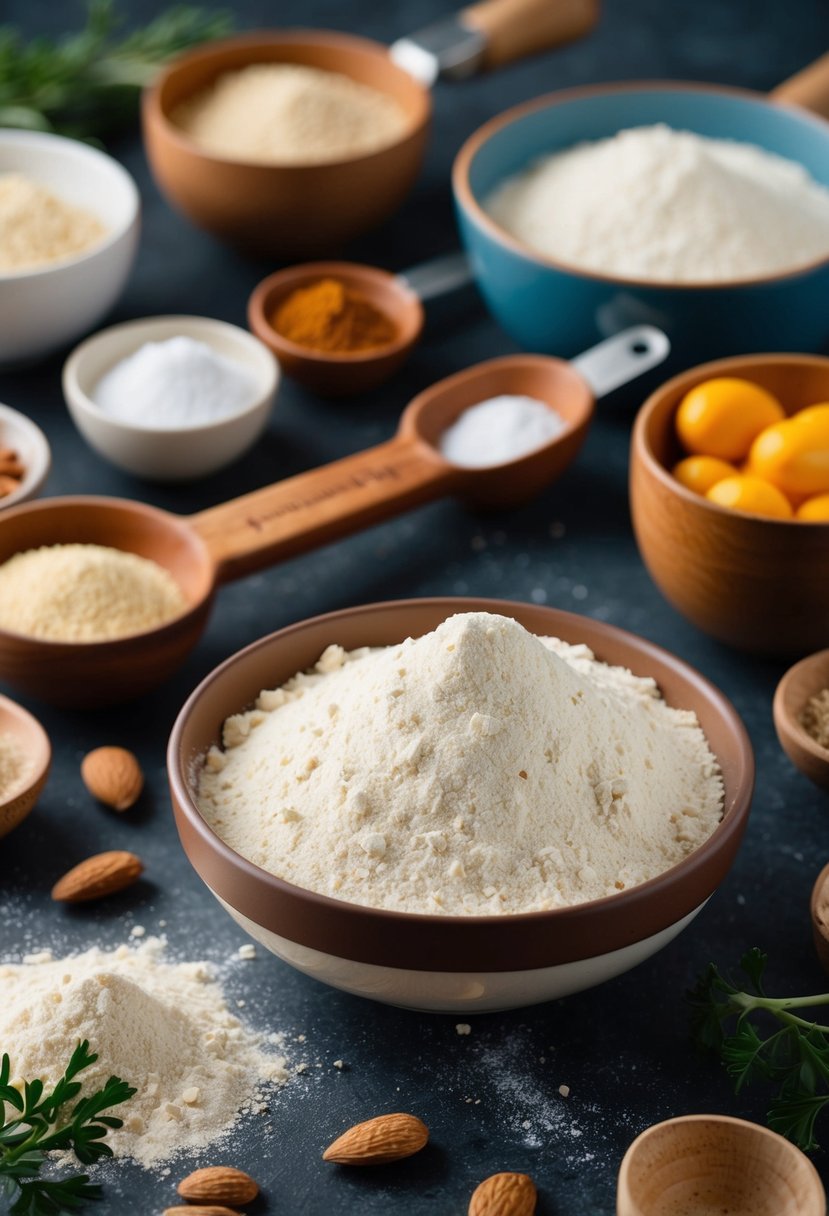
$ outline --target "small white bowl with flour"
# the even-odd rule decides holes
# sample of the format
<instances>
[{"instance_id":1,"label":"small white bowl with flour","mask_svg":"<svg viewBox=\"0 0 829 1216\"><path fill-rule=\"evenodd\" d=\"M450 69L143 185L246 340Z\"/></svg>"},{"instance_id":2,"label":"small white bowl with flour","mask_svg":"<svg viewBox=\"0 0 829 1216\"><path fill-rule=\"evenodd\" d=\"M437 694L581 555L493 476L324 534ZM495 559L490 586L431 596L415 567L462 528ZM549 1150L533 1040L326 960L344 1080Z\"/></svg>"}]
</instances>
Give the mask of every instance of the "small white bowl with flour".
<instances>
[{"instance_id":1,"label":"small white bowl with flour","mask_svg":"<svg viewBox=\"0 0 829 1216\"><path fill-rule=\"evenodd\" d=\"M69 412L86 441L109 462L137 476L159 481L184 481L206 476L234 461L253 445L266 426L281 377L276 359L260 341L239 327L211 318L190 316L163 316L132 321L105 329L75 348L63 368L63 390Z\"/></svg>"},{"instance_id":2,"label":"small white bowl with flour","mask_svg":"<svg viewBox=\"0 0 829 1216\"><path fill-rule=\"evenodd\" d=\"M138 247L140 203L137 187L128 172L107 154L74 140L38 132L0 130L0 311L0 365L25 363L62 347L93 327L115 305L128 279ZM66 240L67 232L75 226L77 240Z\"/></svg>"}]
</instances>

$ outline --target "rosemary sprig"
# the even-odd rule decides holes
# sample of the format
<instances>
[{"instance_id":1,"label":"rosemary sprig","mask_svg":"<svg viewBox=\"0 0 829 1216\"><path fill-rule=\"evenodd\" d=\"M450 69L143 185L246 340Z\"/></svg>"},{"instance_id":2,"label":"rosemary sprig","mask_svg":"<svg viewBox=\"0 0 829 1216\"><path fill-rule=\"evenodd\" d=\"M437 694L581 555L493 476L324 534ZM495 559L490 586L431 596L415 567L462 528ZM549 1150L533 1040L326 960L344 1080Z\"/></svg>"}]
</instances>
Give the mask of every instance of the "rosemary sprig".
<instances>
[{"instance_id":1,"label":"rosemary sprig","mask_svg":"<svg viewBox=\"0 0 829 1216\"><path fill-rule=\"evenodd\" d=\"M10 1084L11 1068L9 1055L4 1053L0 1067L0 1200L5 1199L10 1216L58 1216L78 1210L88 1200L101 1198L100 1186L90 1183L88 1175L80 1174L61 1179L40 1178L40 1171L49 1153L58 1150L71 1150L82 1164L88 1165L113 1154L104 1140L108 1131L122 1127L122 1120L105 1112L131 1098L136 1090L115 1076L110 1077L102 1089L78 1100L83 1085L75 1078L98 1059L85 1040L76 1047L63 1075L51 1090L46 1090L41 1080L25 1082L22 1093Z\"/></svg>"},{"instance_id":2,"label":"rosemary sprig","mask_svg":"<svg viewBox=\"0 0 829 1216\"><path fill-rule=\"evenodd\" d=\"M829 993L806 996L776 998L766 995L763 979L768 957L755 947L744 955L739 966L746 980L735 982L712 963L689 994L694 1035L699 1045L718 1054L739 1093L742 1087L756 1081L766 1081L776 1089L767 1114L768 1125L808 1152L818 1147L815 1131L816 1120L829 1101L829 1026L808 1019L793 1011L829 1004Z\"/></svg>"},{"instance_id":3,"label":"rosemary sprig","mask_svg":"<svg viewBox=\"0 0 829 1216\"><path fill-rule=\"evenodd\" d=\"M55 132L81 139L98 140L134 118L139 90L150 82L165 61L190 46L225 34L232 27L229 15L188 5L172 7L144 27L122 37L118 33L119 22L112 0L89 0L86 27L58 38L39 37L26 41L15 27L0 25L0 126Z\"/></svg>"}]
</instances>

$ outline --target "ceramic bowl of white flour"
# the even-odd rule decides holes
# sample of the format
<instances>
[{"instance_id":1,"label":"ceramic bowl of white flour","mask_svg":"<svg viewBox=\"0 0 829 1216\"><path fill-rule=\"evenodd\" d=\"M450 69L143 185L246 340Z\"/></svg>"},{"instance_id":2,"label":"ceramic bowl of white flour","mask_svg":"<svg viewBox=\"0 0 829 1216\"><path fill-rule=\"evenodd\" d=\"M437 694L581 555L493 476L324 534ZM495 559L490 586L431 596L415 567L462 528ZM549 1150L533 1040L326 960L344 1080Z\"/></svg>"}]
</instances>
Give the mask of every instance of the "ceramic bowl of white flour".
<instances>
[{"instance_id":1,"label":"ceramic bowl of white flour","mask_svg":"<svg viewBox=\"0 0 829 1216\"><path fill-rule=\"evenodd\" d=\"M262 342L241 328L212 318L191 316L160 316L123 323L94 334L72 352L63 370L63 392L70 414L85 439L101 456L128 472L155 481L183 481L205 476L231 463L252 446L266 427L278 388L280 375L278 362Z\"/></svg>"},{"instance_id":2,"label":"ceramic bowl of white flour","mask_svg":"<svg viewBox=\"0 0 829 1216\"><path fill-rule=\"evenodd\" d=\"M133 264L138 245L140 202L136 185L127 171L107 154L75 140L38 132L1 130L0 141L0 366L24 363L63 347L94 326L113 306L122 293Z\"/></svg>"},{"instance_id":3,"label":"ceramic bowl of white flour","mask_svg":"<svg viewBox=\"0 0 829 1216\"><path fill-rule=\"evenodd\" d=\"M281 630L234 656L208 676L182 709L169 742L168 765L176 823L188 858L215 896L252 937L299 970L343 990L400 1006L464 1014L533 1004L583 990L628 970L661 949L690 923L727 874L745 828L753 786L754 762L746 733L732 705L699 674L663 650L618 629L559 610L499 601L436 599L380 604L333 613ZM556 727L536 726L524 762L522 713L537 718L535 666L555 665L561 720L577 717L590 704L590 729L568 731L577 751L593 730L595 756L558 750ZM655 832L667 831L674 842L649 869L647 828L632 862L623 819L648 798ZM290 798L272 806L273 831L255 818L263 810L257 784L274 762L273 787L292 774ZM347 684L370 655L395 685L384 700ZM499 718L482 704L511 672L514 644L523 681L504 690L512 708ZM266 723L269 713L305 714L315 705L328 724L290 734L288 717ZM401 718L400 729L367 731L364 714L376 702ZM534 840L533 874L513 867L517 837ZM441 720L457 699L459 676L471 682L458 727ZM651 749L663 726L645 724L654 713L673 724L661 760ZM565 833L555 818L576 806L585 780L592 791ZM638 741L615 734L615 723L642 718ZM561 778L572 792L556 809L545 798ZM425 653L432 654L431 683L417 675ZM338 817L327 812L342 800L342 840L334 840ZM399 827L414 852L400 855L394 836ZM597 679L584 700L571 680ZM372 746L387 737L386 759L372 760ZM342 792L324 785L332 773L341 775ZM687 772L673 788L680 751ZM404 797L389 797L395 782L403 782ZM618 710L628 692L634 712ZM620 770L644 748L624 779ZM467 781L461 763L478 766ZM501 645L491 664L485 647ZM236 746L245 776L238 782ZM635 793L640 777L651 793ZM294 845L281 841L297 829Z\"/></svg>"},{"instance_id":4,"label":"ceramic bowl of white flour","mask_svg":"<svg viewBox=\"0 0 829 1216\"><path fill-rule=\"evenodd\" d=\"M527 349L567 356L631 324L650 323L669 334L676 369L704 359L763 350L819 350L829 336L829 319L822 303L829 288L829 122L799 107L810 100L801 89L792 105L784 85L770 98L743 90L716 90L708 85L642 83L567 90L520 105L491 120L467 140L455 161L453 184L461 233L485 300L499 322Z\"/></svg>"}]
</instances>

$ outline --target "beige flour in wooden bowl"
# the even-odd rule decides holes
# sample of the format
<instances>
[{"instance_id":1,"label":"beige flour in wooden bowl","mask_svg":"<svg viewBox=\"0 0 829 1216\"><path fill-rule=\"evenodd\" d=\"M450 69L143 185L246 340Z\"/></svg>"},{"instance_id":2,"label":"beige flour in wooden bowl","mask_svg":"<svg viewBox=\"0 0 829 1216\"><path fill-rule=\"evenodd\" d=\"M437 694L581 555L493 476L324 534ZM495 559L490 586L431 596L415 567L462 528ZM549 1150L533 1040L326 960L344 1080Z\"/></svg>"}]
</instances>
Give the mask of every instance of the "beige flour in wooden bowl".
<instances>
[{"instance_id":1,"label":"beige flour in wooden bowl","mask_svg":"<svg viewBox=\"0 0 829 1216\"><path fill-rule=\"evenodd\" d=\"M666 706L654 681L597 661L587 647L534 636L512 619L485 613L456 614L424 637L383 649L327 649L312 672L298 674L281 688L261 693L254 709L224 722L223 749L211 749L200 777L198 803L206 821L231 847L264 869L302 887L360 904L411 912L494 914L550 909L620 892L664 872L706 840L722 818L723 786L718 766L694 714Z\"/></svg>"}]
</instances>

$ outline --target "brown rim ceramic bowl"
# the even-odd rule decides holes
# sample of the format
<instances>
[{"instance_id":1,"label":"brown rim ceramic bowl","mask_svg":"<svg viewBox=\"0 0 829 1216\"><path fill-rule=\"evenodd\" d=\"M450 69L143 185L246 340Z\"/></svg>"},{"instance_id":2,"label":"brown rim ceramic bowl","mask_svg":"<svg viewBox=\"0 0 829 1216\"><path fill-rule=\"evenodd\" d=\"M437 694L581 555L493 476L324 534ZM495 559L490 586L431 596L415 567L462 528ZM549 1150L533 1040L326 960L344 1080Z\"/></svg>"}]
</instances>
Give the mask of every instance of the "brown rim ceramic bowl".
<instances>
[{"instance_id":1,"label":"brown rim ceramic bowl","mask_svg":"<svg viewBox=\"0 0 829 1216\"><path fill-rule=\"evenodd\" d=\"M351 238L380 224L403 200L418 173L428 133L431 106L428 93L406 71L396 65L383 47L368 40L326 31L261 31L210 43L173 61L144 95L142 115L145 147L154 177L167 199L193 222L223 240L291 261L336 249ZM222 74L257 63L293 63L343 73L394 98L408 116L403 138L375 152L349 159L308 165L255 163L225 159L203 151L176 126L170 116L180 103L207 87Z\"/></svg>"},{"instance_id":2,"label":"brown rim ceramic bowl","mask_svg":"<svg viewBox=\"0 0 829 1216\"><path fill-rule=\"evenodd\" d=\"M169 743L168 767L174 811L182 844L192 865L229 913L252 937L297 969L339 989L400 1006L464 1014L529 1005L583 990L628 970L663 947L689 923L725 877L733 861L746 824L753 787L754 765L750 742L736 711L720 692L694 670L659 647L609 625L555 609L495 600L439 598L382 603L336 612L296 624L259 641L226 661L202 682L180 712ZM410 914L359 906L293 886L240 857L209 828L192 798L201 756L219 740L223 719L251 704L262 687L274 687L315 662L324 648L334 641L348 648L394 644L430 631L458 611L488 611L509 615L533 632L588 644L600 658L655 678L669 704L695 711L723 770L726 806L722 823L701 847L662 876L617 895L565 909L499 917L469 917Z\"/></svg>"},{"instance_id":3,"label":"brown rim ceramic bowl","mask_svg":"<svg viewBox=\"0 0 829 1216\"><path fill-rule=\"evenodd\" d=\"M275 272L257 285L248 302L248 323L253 333L278 359L284 373L324 396L343 396L367 391L386 381L401 366L420 337L424 321L423 307L419 299L401 279L383 270L351 262L328 261L308 263ZM360 295L391 320L395 328L395 338L382 346L354 352L325 352L302 346L278 333L272 321L273 315L285 299L298 289L307 287L328 277L340 281L351 291Z\"/></svg>"},{"instance_id":4,"label":"brown rim ceramic bowl","mask_svg":"<svg viewBox=\"0 0 829 1216\"><path fill-rule=\"evenodd\" d=\"M4 837L24 820L34 807L47 781L51 762L51 745L45 730L34 716L9 698L0 695L0 734L12 736L17 742L27 758L28 770L23 781L15 784L10 788L7 795L0 795L0 838Z\"/></svg>"},{"instance_id":5,"label":"brown rim ceramic bowl","mask_svg":"<svg viewBox=\"0 0 829 1216\"><path fill-rule=\"evenodd\" d=\"M675 608L706 633L746 651L795 656L829 645L829 523L770 519L725 509L684 488L673 477L670 470L683 453L675 436L674 419L680 400L693 386L711 377L732 376L748 379L774 393L788 413L829 399L829 358L789 354L772 354L724 359L692 368L667 382L649 397L637 416L632 436L630 486L633 525L641 556L658 587Z\"/></svg>"}]
</instances>

